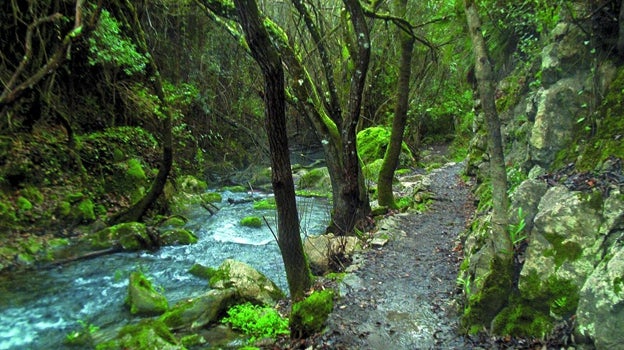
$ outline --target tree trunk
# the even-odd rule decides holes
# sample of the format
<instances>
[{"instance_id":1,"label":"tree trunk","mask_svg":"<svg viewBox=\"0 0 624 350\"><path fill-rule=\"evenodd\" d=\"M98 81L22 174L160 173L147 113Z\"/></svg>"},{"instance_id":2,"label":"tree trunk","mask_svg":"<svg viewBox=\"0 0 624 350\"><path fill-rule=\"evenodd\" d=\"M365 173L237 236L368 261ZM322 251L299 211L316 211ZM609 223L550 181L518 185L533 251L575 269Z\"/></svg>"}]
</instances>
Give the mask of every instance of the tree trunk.
<instances>
[{"instance_id":1,"label":"tree trunk","mask_svg":"<svg viewBox=\"0 0 624 350\"><path fill-rule=\"evenodd\" d=\"M485 41L482 34L480 21L477 8L474 0L465 0L465 10L475 58L475 72L481 104L485 117L488 136L488 147L490 158L490 178L492 186L492 197L493 211L491 223L491 235L488 239L489 244L482 248L489 259L487 270L483 269L474 280L478 282L474 289L478 289L479 298L469 298L467 308L468 312L464 313L464 321L471 326L488 326L507 303L507 297L511 295L513 284L513 254L512 243L507 232L507 214L509 203L507 195L507 183L500 127L500 123L495 106L495 83Z\"/></svg>"},{"instance_id":2,"label":"tree trunk","mask_svg":"<svg viewBox=\"0 0 624 350\"><path fill-rule=\"evenodd\" d=\"M295 300L303 299L305 293L312 283L310 271L303 252L297 208L289 154L286 125L285 108L284 74L280 57L261 22L259 12L255 0L234 0L242 27L253 57L260 66L265 82L265 106L267 135L269 139L270 153L272 172L272 185L276 200L278 229L278 241L285 267L291 296Z\"/></svg>"},{"instance_id":3,"label":"tree trunk","mask_svg":"<svg viewBox=\"0 0 624 350\"><path fill-rule=\"evenodd\" d=\"M363 94L370 58L370 41L368 28L362 7L358 0L342 0L350 15L357 42L357 53L355 57L355 66L354 75L351 79L351 83L346 112L341 124L342 156L343 167L340 172L341 183L337 184L339 188L334 193L339 192L338 196L334 196L334 207L333 224L337 234L350 234L357 225L363 225L366 216L370 214L370 205L365 187L360 161L357 150L356 141L357 124L359 120Z\"/></svg>"},{"instance_id":4,"label":"tree trunk","mask_svg":"<svg viewBox=\"0 0 624 350\"><path fill-rule=\"evenodd\" d=\"M133 31L137 37L137 42L139 49L145 53L148 58L147 73L152 83L154 92L158 98L165 116L162 127L162 160L157 174L147 194L128 209L115 215L109 220L109 224L116 224L124 222L139 221L147 211L156 201L162 193L171 169L173 159L172 144L172 118L165 99L162 81L157 65L149 51L145 38L145 34L138 18L137 12L133 5L129 0L125 0L124 5L119 8L124 8L129 12Z\"/></svg>"},{"instance_id":5,"label":"tree trunk","mask_svg":"<svg viewBox=\"0 0 624 350\"><path fill-rule=\"evenodd\" d=\"M301 58L284 38L276 34L283 30L268 18L264 18L265 25L277 27L269 33L291 77L291 92L296 99L296 107L312 124L318 137L322 142L332 183L333 205L332 222L327 230L340 235L351 234L355 226L362 223L370 212L370 206L355 143L355 132L360 113L361 102L370 54L370 42L362 8L357 0L349 0L347 7L356 31L358 50L355 75L352 80L346 116L343 118L337 99L329 92L330 102L325 101L325 92L320 90L324 84L316 84L302 63ZM212 18L214 14L233 21L240 21L225 0L197 0L207 11ZM333 69L329 61L323 61L323 72L329 76ZM229 23L224 25L236 39L241 37ZM326 78L327 86L332 86L331 78ZM302 13L305 17L305 9L301 7Z\"/></svg>"},{"instance_id":6,"label":"tree trunk","mask_svg":"<svg viewBox=\"0 0 624 350\"><path fill-rule=\"evenodd\" d=\"M475 72L481 104L487 125L488 141L488 147L490 159L490 178L492 185L493 214L492 223L493 235L492 239L494 251L503 261L507 260L511 261L510 254L512 250L512 244L507 231L507 213L509 205L509 200L507 196L507 181L502 143L501 126L497 113L495 103L495 83L485 41L481 32L481 25L476 6L473 0L466 0L466 10L467 20L472 41L475 60Z\"/></svg>"},{"instance_id":7,"label":"tree trunk","mask_svg":"<svg viewBox=\"0 0 624 350\"><path fill-rule=\"evenodd\" d=\"M396 208L396 204L393 196L392 185L394 174L398 164L399 158L402 148L403 138L407 117L412 54L415 40L411 33L406 32L407 28L398 27L398 34L400 38L401 48L401 59L399 69L399 75L397 85L397 99L395 107L390 141L385 153L377 184L379 205L391 208ZM396 0L397 16L405 16L407 0Z\"/></svg>"}]
</instances>

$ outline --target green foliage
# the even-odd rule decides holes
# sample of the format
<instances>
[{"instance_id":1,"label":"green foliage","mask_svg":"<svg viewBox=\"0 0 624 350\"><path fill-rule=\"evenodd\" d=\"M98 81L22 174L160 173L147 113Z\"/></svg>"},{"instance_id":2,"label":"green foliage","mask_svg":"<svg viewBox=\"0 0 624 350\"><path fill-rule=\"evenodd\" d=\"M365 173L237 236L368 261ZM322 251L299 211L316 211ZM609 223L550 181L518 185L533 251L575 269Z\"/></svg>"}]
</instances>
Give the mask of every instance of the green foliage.
<instances>
[{"instance_id":1,"label":"green foliage","mask_svg":"<svg viewBox=\"0 0 624 350\"><path fill-rule=\"evenodd\" d=\"M136 158L132 158L127 161L127 168L128 166L127 174L129 177L137 181L143 181L147 179L147 178L140 161Z\"/></svg>"},{"instance_id":2,"label":"green foliage","mask_svg":"<svg viewBox=\"0 0 624 350\"><path fill-rule=\"evenodd\" d=\"M133 75L144 71L148 60L145 56L137 51L136 46L123 35L121 27L118 21L106 10L102 10L98 25L88 41L89 45L89 64L94 66L100 64L105 66L109 66L122 68L127 75Z\"/></svg>"},{"instance_id":3,"label":"green foliage","mask_svg":"<svg viewBox=\"0 0 624 350\"><path fill-rule=\"evenodd\" d=\"M508 228L509 236L510 234L510 239L514 247L526 239L527 237L524 231L526 226L525 217L523 213L522 208L518 208L517 222L514 224L510 224Z\"/></svg>"},{"instance_id":4,"label":"green foliage","mask_svg":"<svg viewBox=\"0 0 624 350\"><path fill-rule=\"evenodd\" d=\"M258 228L262 227L262 221L260 217L254 216L248 216L241 219L240 224L243 226L249 227Z\"/></svg>"},{"instance_id":5,"label":"green foliage","mask_svg":"<svg viewBox=\"0 0 624 350\"><path fill-rule=\"evenodd\" d=\"M479 7L488 13L482 16L492 19L484 23L483 30L490 46L490 51L495 62L503 63L511 52L515 54L517 59L521 60L534 54L539 50L539 42L559 21L559 14L562 1L534 0L509 1L505 0L481 0Z\"/></svg>"},{"instance_id":6,"label":"green foliage","mask_svg":"<svg viewBox=\"0 0 624 350\"><path fill-rule=\"evenodd\" d=\"M29 211L32 210L33 206L31 202L27 199L25 197L19 196L21 197L18 197L16 202L17 202L18 209L23 212Z\"/></svg>"},{"instance_id":7,"label":"green foliage","mask_svg":"<svg viewBox=\"0 0 624 350\"><path fill-rule=\"evenodd\" d=\"M281 317L275 309L251 304L248 302L244 304L235 305L227 311L228 316L222 319L222 323L230 325L233 329L237 329L250 336L249 343L253 343L257 340L267 338L273 339L281 335L289 335L288 319Z\"/></svg>"}]
</instances>

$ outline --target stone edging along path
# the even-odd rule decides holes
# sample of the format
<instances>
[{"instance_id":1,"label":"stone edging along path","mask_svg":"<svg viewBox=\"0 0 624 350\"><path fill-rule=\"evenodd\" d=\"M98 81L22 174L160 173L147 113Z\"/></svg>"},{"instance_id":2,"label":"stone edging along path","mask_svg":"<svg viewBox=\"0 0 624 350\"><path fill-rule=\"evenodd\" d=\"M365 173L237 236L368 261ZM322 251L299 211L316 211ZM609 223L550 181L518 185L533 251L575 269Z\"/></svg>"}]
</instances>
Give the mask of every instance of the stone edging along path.
<instances>
[{"instance_id":1,"label":"stone edging along path","mask_svg":"<svg viewBox=\"0 0 624 350\"><path fill-rule=\"evenodd\" d=\"M461 252L454 251L458 235L464 230L471 211L470 188L458 178L463 164L449 163L425 177L421 182L432 195L434 199L429 209L423 213L409 212L388 217L380 224L379 233L391 237L390 242L382 248L374 248L362 252L340 285L340 296L328 321L328 331L316 339L316 348L347 349L464 349L467 345L457 330L459 319L457 307L458 293L456 282L458 267L461 260Z\"/></svg>"}]
</instances>

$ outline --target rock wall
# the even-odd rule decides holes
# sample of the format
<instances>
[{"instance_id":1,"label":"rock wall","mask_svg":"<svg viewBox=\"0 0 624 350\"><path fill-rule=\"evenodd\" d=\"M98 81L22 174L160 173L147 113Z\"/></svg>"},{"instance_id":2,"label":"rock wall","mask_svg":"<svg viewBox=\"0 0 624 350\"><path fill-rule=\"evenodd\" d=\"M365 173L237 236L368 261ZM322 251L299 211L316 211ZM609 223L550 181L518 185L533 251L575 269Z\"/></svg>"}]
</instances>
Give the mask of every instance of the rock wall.
<instances>
[{"instance_id":1,"label":"rock wall","mask_svg":"<svg viewBox=\"0 0 624 350\"><path fill-rule=\"evenodd\" d=\"M605 145L611 145L624 135L623 111L604 101L622 99L624 69L616 57L596 46L592 32L571 21L562 20L551 33L534 66L538 68L531 81L526 83L530 88L513 90L523 92L512 100L519 101L500 112L507 152L506 157L510 177L510 223L525 225L514 246L515 276L515 290L499 309L485 311L465 310L464 325L470 330L489 329L492 333L544 337L560 322L575 320L574 339L592 344L599 349L616 348L624 343L624 271L624 176L622 172L623 146L612 146L606 151L598 150ZM482 203L473 225L463 238L465 257L458 280L463 287L469 305L477 305L472 301L485 300L497 291L487 290L482 282L495 273L490 247L487 183L475 192ZM478 179L486 179L487 157L483 155L482 133L477 131L468 170L477 171ZM522 80L512 74L499 85L504 89L513 81Z\"/></svg>"}]
</instances>

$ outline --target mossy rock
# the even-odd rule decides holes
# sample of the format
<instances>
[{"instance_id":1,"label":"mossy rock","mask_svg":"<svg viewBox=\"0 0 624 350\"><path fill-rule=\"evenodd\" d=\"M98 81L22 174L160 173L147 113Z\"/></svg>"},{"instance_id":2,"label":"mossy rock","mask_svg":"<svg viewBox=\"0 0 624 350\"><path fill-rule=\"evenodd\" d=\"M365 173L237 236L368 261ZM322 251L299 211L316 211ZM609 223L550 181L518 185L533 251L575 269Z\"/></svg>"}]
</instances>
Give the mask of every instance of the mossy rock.
<instances>
[{"instance_id":1,"label":"mossy rock","mask_svg":"<svg viewBox=\"0 0 624 350\"><path fill-rule=\"evenodd\" d=\"M291 332L297 337L306 337L322 330L329 315L333 309L333 302L334 294L332 290L326 289L327 290L313 292L311 295L302 301L293 304L290 321Z\"/></svg>"},{"instance_id":2,"label":"mossy rock","mask_svg":"<svg viewBox=\"0 0 624 350\"><path fill-rule=\"evenodd\" d=\"M178 188L180 191L188 193L202 193L207 190L208 186L206 182L198 179L191 175L186 175L181 177L177 180Z\"/></svg>"},{"instance_id":3,"label":"mossy rock","mask_svg":"<svg viewBox=\"0 0 624 350\"><path fill-rule=\"evenodd\" d=\"M204 279L208 281L213 277L217 270L211 267L204 266L198 263L196 263L190 268L188 272L193 275L200 278Z\"/></svg>"},{"instance_id":4,"label":"mossy rock","mask_svg":"<svg viewBox=\"0 0 624 350\"><path fill-rule=\"evenodd\" d=\"M495 318L492 323L492 331L494 334L541 338L550 333L553 326L553 321L551 317L542 310L538 310L534 308L529 304L520 301L518 302L512 302L510 306L505 307Z\"/></svg>"},{"instance_id":5,"label":"mossy rock","mask_svg":"<svg viewBox=\"0 0 624 350\"><path fill-rule=\"evenodd\" d=\"M368 164L377 159L383 159L390 140L391 132L388 128L376 126L378 127L371 127L358 132L356 140L357 144L358 153L364 164ZM403 141L400 162L401 165L405 165L414 158L406 144Z\"/></svg>"},{"instance_id":6,"label":"mossy rock","mask_svg":"<svg viewBox=\"0 0 624 350\"><path fill-rule=\"evenodd\" d=\"M125 302L129 307L132 314L147 316L159 315L168 310L168 302L166 298L156 290L149 279L141 272L135 271L130 274L128 289L128 295Z\"/></svg>"},{"instance_id":7,"label":"mossy rock","mask_svg":"<svg viewBox=\"0 0 624 350\"><path fill-rule=\"evenodd\" d=\"M254 216L248 216L241 219L240 224L243 226L255 228L261 228L262 226L262 220L260 217Z\"/></svg>"},{"instance_id":8,"label":"mossy rock","mask_svg":"<svg viewBox=\"0 0 624 350\"><path fill-rule=\"evenodd\" d=\"M205 192L207 193L203 193L200 195L203 201L207 203L220 203L222 200L222 196L220 193L214 192Z\"/></svg>"},{"instance_id":9,"label":"mossy rock","mask_svg":"<svg viewBox=\"0 0 624 350\"><path fill-rule=\"evenodd\" d=\"M267 277L249 265L245 263L227 258L219 267L209 281L210 287L214 289L224 289L235 288L238 297L242 300L259 304L272 306L285 297L284 293Z\"/></svg>"},{"instance_id":10,"label":"mossy rock","mask_svg":"<svg viewBox=\"0 0 624 350\"><path fill-rule=\"evenodd\" d=\"M277 208L276 205L275 199L274 197L270 197L268 198L262 199L254 202L253 205L253 209L258 210L273 210Z\"/></svg>"},{"instance_id":11,"label":"mossy rock","mask_svg":"<svg viewBox=\"0 0 624 350\"><path fill-rule=\"evenodd\" d=\"M160 236L160 243L163 245L187 245L197 243L198 239L196 235L189 230L180 228L178 228L165 231Z\"/></svg>"},{"instance_id":12,"label":"mossy rock","mask_svg":"<svg viewBox=\"0 0 624 350\"><path fill-rule=\"evenodd\" d=\"M173 216L167 219L159 226L164 227L168 227L181 228L185 226L187 222L187 219L183 217L177 216Z\"/></svg>"},{"instance_id":13,"label":"mossy rock","mask_svg":"<svg viewBox=\"0 0 624 350\"><path fill-rule=\"evenodd\" d=\"M150 248L152 244L151 239L148 234L146 224L135 222L128 222L109 227L97 232L91 237L88 240L93 250L110 248L119 245L125 250L134 251L146 248Z\"/></svg>"},{"instance_id":14,"label":"mossy rock","mask_svg":"<svg viewBox=\"0 0 624 350\"><path fill-rule=\"evenodd\" d=\"M362 169L364 176L367 180L377 182L381 168L383 163L383 159L377 159L373 161L364 165Z\"/></svg>"},{"instance_id":15,"label":"mossy rock","mask_svg":"<svg viewBox=\"0 0 624 350\"><path fill-rule=\"evenodd\" d=\"M237 193L243 193L247 191L247 188L241 185L236 185L232 186L226 186L221 188L221 191L227 191Z\"/></svg>"},{"instance_id":16,"label":"mossy rock","mask_svg":"<svg viewBox=\"0 0 624 350\"><path fill-rule=\"evenodd\" d=\"M510 295L512 280L512 276L511 265L506 264L493 254L482 254L482 257L470 260L478 261L487 266L477 267L474 278L470 279L475 281L468 294L466 304L462 318L462 324L465 330L469 333L477 332L481 330L485 327L487 329L492 321L504 307Z\"/></svg>"},{"instance_id":17,"label":"mossy rock","mask_svg":"<svg viewBox=\"0 0 624 350\"><path fill-rule=\"evenodd\" d=\"M121 350L125 349L146 350L156 349L163 350L181 350L186 349L178 341L165 324L161 321L157 319L146 319L134 324L124 326L119 331L115 339L97 345L95 350Z\"/></svg>"},{"instance_id":18,"label":"mossy rock","mask_svg":"<svg viewBox=\"0 0 624 350\"><path fill-rule=\"evenodd\" d=\"M214 289L199 297L184 300L178 303L159 318L168 327L173 330L193 330L202 328L211 323L214 323L236 300L236 291L233 289L222 289L218 290Z\"/></svg>"}]
</instances>

